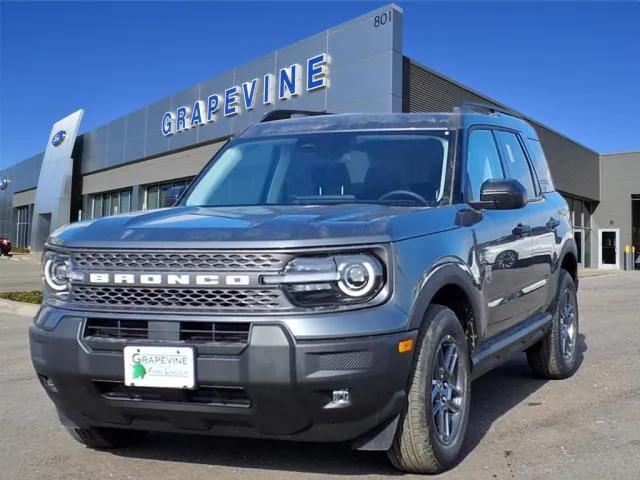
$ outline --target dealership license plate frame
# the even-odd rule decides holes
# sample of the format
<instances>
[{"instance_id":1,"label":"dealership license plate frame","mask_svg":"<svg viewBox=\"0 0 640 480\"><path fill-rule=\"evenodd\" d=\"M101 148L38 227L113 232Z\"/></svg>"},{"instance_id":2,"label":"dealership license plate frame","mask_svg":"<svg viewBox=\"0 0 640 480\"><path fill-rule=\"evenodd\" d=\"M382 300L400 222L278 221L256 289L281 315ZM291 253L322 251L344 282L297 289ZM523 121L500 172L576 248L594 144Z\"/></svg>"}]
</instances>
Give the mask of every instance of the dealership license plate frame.
<instances>
[{"instance_id":1,"label":"dealership license plate frame","mask_svg":"<svg viewBox=\"0 0 640 480\"><path fill-rule=\"evenodd\" d=\"M125 346L123 352L124 382L126 386L152 388L177 389L190 390L196 388L195 373L195 351L194 347L172 346L149 346L134 345ZM181 362L176 366L169 363L162 365L160 359L168 357L176 357L180 359L186 359L186 364ZM149 356L155 358L156 366L152 363L134 360L135 353L141 356ZM145 374L141 377L134 374L134 365L137 363L143 364ZM175 375L167 374L167 371L172 371ZM164 374L160 373L164 370Z\"/></svg>"}]
</instances>

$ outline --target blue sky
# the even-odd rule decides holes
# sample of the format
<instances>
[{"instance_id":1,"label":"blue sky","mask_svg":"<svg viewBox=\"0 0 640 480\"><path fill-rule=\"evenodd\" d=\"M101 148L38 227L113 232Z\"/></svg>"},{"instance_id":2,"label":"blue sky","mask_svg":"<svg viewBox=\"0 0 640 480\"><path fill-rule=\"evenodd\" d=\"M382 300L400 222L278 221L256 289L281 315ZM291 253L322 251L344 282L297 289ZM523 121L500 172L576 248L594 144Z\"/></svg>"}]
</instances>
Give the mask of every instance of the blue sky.
<instances>
[{"instance_id":1,"label":"blue sky","mask_svg":"<svg viewBox=\"0 0 640 480\"><path fill-rule=\"evenodd\" d=\"M389 2L219 2L68 3L0 2L0 169L43 150L53 122L78 108L86 109L81 131L86 131L193 84ZM509 105L600 152L640 150L640 14L640 2L573 2L561 3L400 2L405 12L405 54L476 90Z\"/></svg>"}]
</instances>

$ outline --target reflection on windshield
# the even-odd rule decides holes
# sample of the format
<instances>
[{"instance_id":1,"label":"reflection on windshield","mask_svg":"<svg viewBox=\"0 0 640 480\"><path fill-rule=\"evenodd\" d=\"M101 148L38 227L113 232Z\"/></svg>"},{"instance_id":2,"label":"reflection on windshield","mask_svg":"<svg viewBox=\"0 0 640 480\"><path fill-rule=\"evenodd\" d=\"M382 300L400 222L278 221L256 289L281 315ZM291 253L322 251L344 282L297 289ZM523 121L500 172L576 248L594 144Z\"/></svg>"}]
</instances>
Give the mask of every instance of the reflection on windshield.
<instances>
[{"instance_id":1,"label":"reflection on windshield","mask_svg":"<svg viewBox=\"0 0 640 480\"><path fill-rule=\"evenodd\" d=\"M384 203L417 206L435 206L443 201L451 132L437 131L415 132L367 132L327 133L253 139L233 143L223 151L200 179L185 200L186 205L215 206L350 203Z\"/></svg>"}]
</instances>

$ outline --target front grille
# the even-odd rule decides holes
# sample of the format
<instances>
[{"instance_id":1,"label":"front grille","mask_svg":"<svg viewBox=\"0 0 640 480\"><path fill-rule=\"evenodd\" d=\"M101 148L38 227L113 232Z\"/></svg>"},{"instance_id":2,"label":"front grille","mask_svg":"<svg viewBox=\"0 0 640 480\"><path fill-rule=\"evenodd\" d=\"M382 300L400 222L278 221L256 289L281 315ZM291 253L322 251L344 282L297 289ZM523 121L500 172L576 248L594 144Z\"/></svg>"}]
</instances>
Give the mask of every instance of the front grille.
<instances>
[{"instance_id":1,"label":"front grille","mask_svg":"<svg viewBox=\"0 0 640 480\"><path fill-rule=\"evenodd\" d=\"M79 268L85 270L161 271L170 271L174 272L189 271L236 270L275 271L282 270L291 257L290 255L255 252L173 252L162 251L130 252L124 251L85 251L72 253L72 257Z\"/></svg>"},{"instance_id":2,"label":"front grille","mask_svg":"<svg viewBox=\"0 0 640 480\"><path fill-rule=\"evenodd\" d=\"M247 408L251 406L251 402L246 392L242 388L226 387L216 387L202 386L193 390L129 387L120 382L102 381L93 381L94 385L103 398L110 400L144 401L189 404L201 404L205 405Z\"/></svg>"},{"instance_id":3,"label":"front grille","mask_svg":"<svg viewBox=\"0 0 640 480\"><path fill-rule=\"evenodd\" d=\"M88 318L85 323L84 338L93 342L116 340L152 340L181 341L191 344L246 345L249 341L251 324L247 322L217 322L205 321L191 322L187 321L175 322L160 322L166 325L177 325L171 328L161 328L155 327L157 331L152 331L154 323L143 320L129 320L105 318Z\"/></svg>"},{"instance_id":4,"label":"front grille","mask_svg":"<svg viewBox=\"0 0 640 480\"><path fill-rule=\"evenodd\" d=\"M190 343L213 343L236 344L244 344L248 343L250 327L250 323L234 322L181 322L180 327L180 340L186 341Z\"/></svg>"},{"instance_id":5,"label":"front grille","mask_svg":"<svg viewBox=\"0 0 640 480\"><path fill-rule=\"evenodd\" d=\"M118 340L141 339L148 339L148 322L140 320L101 319L88 319L85 328L85 337L97 339L114 339Z\"/></svg>"},{"instance_id":6,"label":"front grille","mask_svg":"<svg viewBox=\"0 0 640 480\"><path fill-rule=\"evenodd\" d=\"M96 307L125 310L136 309L171 311L175 310L180 311L185 309L215 311L242 311L253 310L260 311L291 308L280 289L217 289L195 288L137 287L93 286L73 285L68 300L70 304L85 307Z\"/></svg>"}]
</instances>

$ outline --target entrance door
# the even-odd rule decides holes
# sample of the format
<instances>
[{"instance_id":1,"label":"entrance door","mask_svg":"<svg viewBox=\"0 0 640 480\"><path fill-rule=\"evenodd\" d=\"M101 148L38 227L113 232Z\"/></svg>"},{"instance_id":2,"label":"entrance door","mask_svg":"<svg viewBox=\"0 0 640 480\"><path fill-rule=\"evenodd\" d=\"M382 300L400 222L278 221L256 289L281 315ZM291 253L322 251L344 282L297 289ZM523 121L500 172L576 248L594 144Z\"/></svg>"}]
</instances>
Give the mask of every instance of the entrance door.
<instances>
[{"instance_id":1,"label":"entrance door","mask_svg":"<svg viewBox=\"0 0 640 480\"><path fill-rule=\"evenodd\" d=\"M619 229L600 229L599 232L599 268L604 269L619 269Z\"/></svg>"}]
</instances>

